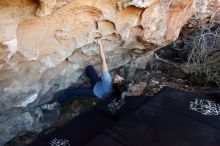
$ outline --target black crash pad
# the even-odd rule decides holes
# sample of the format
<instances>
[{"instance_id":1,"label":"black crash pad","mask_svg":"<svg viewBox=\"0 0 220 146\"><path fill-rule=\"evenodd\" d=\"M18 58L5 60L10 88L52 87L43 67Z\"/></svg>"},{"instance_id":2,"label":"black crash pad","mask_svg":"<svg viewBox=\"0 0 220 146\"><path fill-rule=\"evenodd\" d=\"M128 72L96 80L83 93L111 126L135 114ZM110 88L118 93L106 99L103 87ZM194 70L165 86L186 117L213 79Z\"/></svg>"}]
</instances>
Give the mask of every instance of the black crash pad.
<instances>
[{"instance_id":1,"label":"black crash pad","mask_svg":"<svg viewBox=\"0 0 220 146\"><path fill-rule=\"evenodd\" d=\"M83 113L72 120L64 126L46 135L44 135L40 137L34 142L29 145L32 146L70 146L68 145L74 146L78 146L85 145L88 141L92 140L95 136L101 132L101 130L115 122L121 117L125 116L132 111L133 111L139 107L146 101L152 97L143 96L139 96L135 97L131 96L127 96L124 100L116 100L116 98L110 97L106 99L96 106L95 105L92 109L87 112Z\"/></svg>"},{"instance_id":2,"label":"black crash pad","mask_svg":"<svg viewBox=\"0 0 220 146\"><path fill-rule=\"evenodd\" d=\"M47 146L78 146L82 145L95 146L220 146L220 105L213 101L214 97L179 90L165 87L155 95L151 97L126 97L125 100L117 101L113 98L109 98L89 111L77 117L61 128L47 135L42 136L38 140L31 144L31 146L40 146L38 145ZM219 97L219 95L215 93L215 97Z\"/></svg>"}]
</instances>

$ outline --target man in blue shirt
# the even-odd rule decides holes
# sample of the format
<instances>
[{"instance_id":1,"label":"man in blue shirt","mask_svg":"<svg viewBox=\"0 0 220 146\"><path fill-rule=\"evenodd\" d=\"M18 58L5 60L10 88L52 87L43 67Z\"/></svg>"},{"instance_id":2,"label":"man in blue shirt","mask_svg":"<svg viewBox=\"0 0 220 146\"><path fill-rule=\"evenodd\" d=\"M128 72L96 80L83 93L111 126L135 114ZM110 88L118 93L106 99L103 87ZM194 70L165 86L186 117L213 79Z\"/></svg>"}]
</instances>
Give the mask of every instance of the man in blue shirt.
<instances>
[{"instance_id":1,"label":"man in blue shirt","mask_svg":"<svg viewBox=\"0 0 220 146\"><path fill-rule=\"evenodd\" d=\"M70 98L75 96L78 97L95 97L100 99L106 95L107 94L111 94L117 97L118 98L120 98L122 94L127 88L127 84L123 77L116 75L112 78L109 73L108 70L106 61L105 56L102 45L101 44L99 39L97 42L99 45L99 51L101 63L102 78L98 77L98 76L93 66L90 65L86 67L85 72L88 78L90 79L91 87L79 88L70 89L66 91L63 95L64 96L59 97L57 101L54 102L49 104L45 104L41 106L42 109L53 110L55 107L60 106L66 101Z\"/></svg>"}]
</instances>

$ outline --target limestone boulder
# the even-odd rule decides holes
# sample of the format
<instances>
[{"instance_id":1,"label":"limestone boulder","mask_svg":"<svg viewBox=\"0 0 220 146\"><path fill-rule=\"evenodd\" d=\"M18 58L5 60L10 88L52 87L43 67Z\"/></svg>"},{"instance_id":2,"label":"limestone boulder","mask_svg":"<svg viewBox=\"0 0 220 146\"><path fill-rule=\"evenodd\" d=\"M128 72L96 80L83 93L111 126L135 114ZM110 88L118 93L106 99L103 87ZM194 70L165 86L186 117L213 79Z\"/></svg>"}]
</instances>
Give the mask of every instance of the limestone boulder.
<instances>
[{"instance_id":1,"label":"limestone boulder","mask_svg":"<svg viewBox=\"0 0 220 146\"><path fill-rule=\"evenodd\" d=\"M56 0L40 0L39 2L40 4L36 12L36 15L39 16L44 16L51 15L53 11L54 7L55 9L56 4Z\"/></svg>"},{"instance_id":2,"label":"limestone boulder","mask_svg":"<svg viewBox=\"0 0 220 146\"><path fill-rule=\"evenodd\" d=\"M104 48L108 65L110 71L124 65L130 65L129 70L129 76L133 75L134 69L139 67L143 68L153 51L172 42L177 38L182 27L193 14L196 10L195 4L196 0L141 0L43 0L1 0L0 3L0 102L0 132L4 134L4 129L8 129L7 135L1 134L0 137L1 145L15 136L22 131L40 131L42 127L49 126L53 121L48 124L34 118L38 106L53 99L56 92L77 83L81 83L80 77L82 76L85 66L89 64L94 65L96 69L100 69L99 48L94 39L99 39ZM14 130L10 125L10 120L18 126ZM16 113L16 118L10 115ZM26 120L22 121L23 117Z\"/></svg>"},{"instance_id":3,"label":"limestone boulder","mask_svg":"<svg viewBox=\"0 0 220 146\"><path fill-rule=\"evenodd\" d=\"M97 22L98 24L98 32L102 35L100 36L105 36L109 35L113 33L116 33L115 26L116 25L112 22L107 20L102 20Z\"/></svg>"},{"instance_id":4,"label":"limestone boulder","mask_svg":"<svg viewBox=\"0 0 220 146\"><path fill-rule=\"evenodd\" d=\"M143 93L145 88L147 87L147 83L145 82L138 82L140 83L130 86L127 92L126 91L126 95L131 96L139 96Z\"/></svg>"},{"instance_id":5,"label":"limestone boulder","mask_svg":"<svg viewBox=\"0 0 220 146\"><path fill-rule=\"evenodd\" d=\"M159 1L160 0L121 0L119 1L118 2L118 6L121 10L122 9L128 6L135 6L141 8L145 8L150 6L155 3Z\"/></svg>"},{"instance_id":6,"label":"limestone boulder","mask_svg":"<svg viewBox=\"0 0 220 146\"><path fill-rule=\"evenodd\" d=\"M123 40L127 40L127 39L129 35L129 33L132 27L138 25L138 21L139 22L142 10L142 9L135 7L130 6L128 7L127 7L120 11L119 12L116 18L115 23L117 31L120 35Z\"/></svg>"},{"instance_id":7,"label":"limestone boulder","mask_svg":"<svg viewBox=\"0 0 220 146\"><path fill-rule=\"evenodd\" d=\"M0 3L0 18L1 16L0 23L0 42L5 42L10 41L16 38L16 35L17 25L24 20L34 16L35 14L36 6L38 5L31 0L1 0Z\"/></svg>"},{"instance_id":8,"label":"limestone boulder","mask_svg":"<svg viewBox=\"0 0 220 146\"><path fill-rule=\"evenodd\" d=\"M200 20L202 20L209 17L214 17L217 12L220 11L220 0L196 0L195 3L196 3L195 6L196 6L195 13L195 19Z\"/></svg>"},{"instance_id":9,"label":"limestone boulder","mask_svg":"<svg viewBox=\"0 0 220 146\"><path fill-rule=\"evenodd\" d=\"M167 44L173 41L177 38L182 27L193 14L195 9L194 4L194 0L183 0L181 1L177 0L171 1L167 0L169 1L158 1L145 10L142 15L141 23L144 29L144 37L146 41L161 46L164 44Z\"/></svg>"}]
</instances>

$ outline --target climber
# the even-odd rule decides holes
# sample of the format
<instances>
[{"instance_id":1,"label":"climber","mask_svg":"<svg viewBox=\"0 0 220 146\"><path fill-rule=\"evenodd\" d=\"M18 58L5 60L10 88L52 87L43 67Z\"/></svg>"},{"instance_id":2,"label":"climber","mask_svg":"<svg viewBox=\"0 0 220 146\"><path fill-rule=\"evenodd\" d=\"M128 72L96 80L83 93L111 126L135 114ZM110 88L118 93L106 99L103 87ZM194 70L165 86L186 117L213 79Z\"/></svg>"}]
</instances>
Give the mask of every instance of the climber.
<instances>
[{"instance_id":1,"label":"climber","mask_svg":"<svg viewBox=\"0 0 220 146\"><path fill-rule=\"evenodd\" d=\"M96 40L99 46L99 52L101 63L102 78L98 77L98 76L94 68L90 65L86 67L85 72L86 76L88 77L90 81L91 87L77 88L67 90L63 95L64 96L59 97L58 100L52 103L48 103L41 106L41 109L52 110L56 107L59 107L65 103L69 98L74 97L95 97L99 99L101 99L107 95L111 95L117 98L120 98L124 96L124 91L128 89L127 82L122 77L116 74L113 78L109 74L106 61L105 56L102 45L101 46L100 40Z\"/></svg>"}]
</instances>

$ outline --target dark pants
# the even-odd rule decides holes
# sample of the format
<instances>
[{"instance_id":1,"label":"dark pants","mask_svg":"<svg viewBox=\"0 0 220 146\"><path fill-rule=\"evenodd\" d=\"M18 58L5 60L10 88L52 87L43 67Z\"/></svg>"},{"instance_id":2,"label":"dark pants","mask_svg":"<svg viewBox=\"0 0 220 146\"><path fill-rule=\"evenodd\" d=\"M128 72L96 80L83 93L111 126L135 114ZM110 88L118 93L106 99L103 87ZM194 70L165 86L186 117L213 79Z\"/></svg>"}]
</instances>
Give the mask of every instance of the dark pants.
<instances>
[{"instance_id":1,"label":"dark pants","mask_svg":"<svg viewBox=\"0 0 220 146\"><path fill-rule=\"evenodd\" d=\"M59 105L61 105L65 102L70 98L75 97L96 97L93 92L93 88L95 84L99 81L100 81L100 79L97 74L93 66L90 65L86 67L85 72L86 76L89 78L91 85L91 87L79 88L68 89L64 92L63 96L59 97L57 101Z\"/></svg>"}]
</instances>

